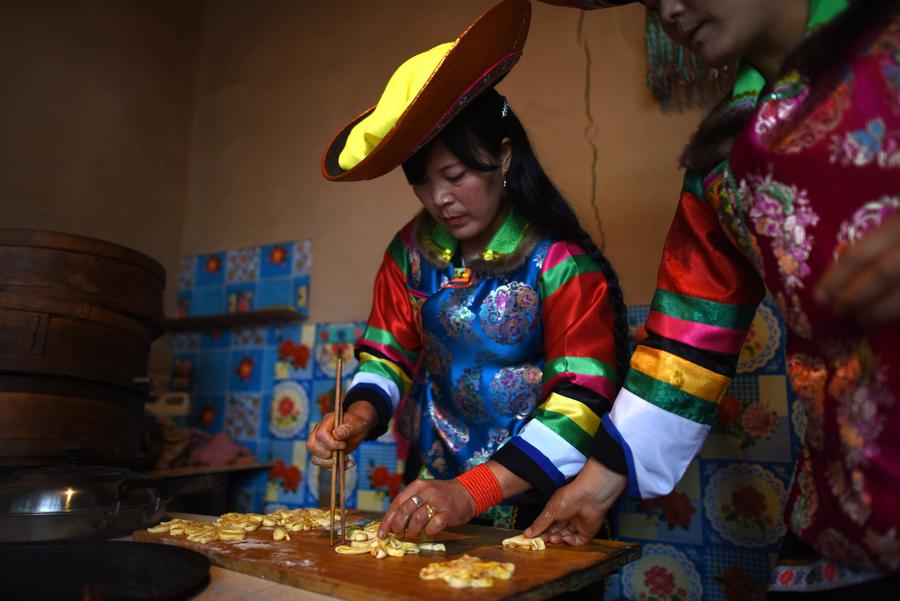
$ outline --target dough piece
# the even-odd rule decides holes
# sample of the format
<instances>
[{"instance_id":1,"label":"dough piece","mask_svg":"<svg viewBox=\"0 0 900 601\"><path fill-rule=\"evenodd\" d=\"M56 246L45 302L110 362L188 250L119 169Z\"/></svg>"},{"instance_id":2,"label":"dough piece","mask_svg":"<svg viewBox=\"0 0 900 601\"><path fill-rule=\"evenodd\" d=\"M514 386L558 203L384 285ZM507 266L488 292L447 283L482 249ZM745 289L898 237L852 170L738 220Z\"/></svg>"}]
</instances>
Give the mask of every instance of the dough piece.
<instances>
[{"instance_id":1,"label":"dough piece","mask_svg":"<svg viewBox=\"0 0 900 601\"><path fill-rule=\"evenodd\" d=\"M211 522L188 520L177 518L149 528L148 533L167 533L172 536L187 536L188 540L205 544L216 540L229 541L245 540L247 532L255 531L261 527L275 527L272 539L276 541L283 540L290 541L289 532L306 531L316 528L330 528L330 511L316 508L306 508L293 510L281 509L267 515L248 513L244 514L233 512L224 514ZM340 522L340 517L336 515L336 520Z\"/></svg>"},{"instance_id":2,"label":"dough piece","mask_svg":"<svg viewBox=\"0 0 900 601\"><path fill-rule=\"evenodd\" d=\"M545 543L541 537L533 538L528 538L521 534L502 541L502 547L509 549L515 549L539 551L546 548Z\"/></svg>"},{"instance_id":3,"label":"dough piece","mask_svg":"<svg viewBox=\"0 0 900 601\"><path fill-rule=\"evenodd\" d=\"M347 538L350 544L336 546L335 551L340 554L360 554L369 553L379 559L389 556L400 557L407 554L418 554L419 546L411 542L401 541L391 534L386 538L378 538L377 532L380 522L375 520L362 528L354 527L348 527Z\"/></svg>"},{"instance_id":4,"label":"dough piece","mask_svg":"<svg viewBox=\"0 0 900 601\"><path fill-rule=\"evenodd\" d=\"M454 588L484 588L493 586L494 579L501 579L505 580L511 578L515 570L515 564L493 561L484 561L477 557L464 554L459 558L445 562L432 562L420 570L420 578L428 580L441 579Z\"/></svg>"},{"instance_id":5,"label":"dough piece","mask_svg":"<svg viewBox=\"0 0 900 601\"><path fill-rule=\"evenodd\" d=\"M418 543L418 547L420 551L441 552L446 552L446 547L443 543L431 542L424 542L422 543Z\"/></svg>"}]
</instances>

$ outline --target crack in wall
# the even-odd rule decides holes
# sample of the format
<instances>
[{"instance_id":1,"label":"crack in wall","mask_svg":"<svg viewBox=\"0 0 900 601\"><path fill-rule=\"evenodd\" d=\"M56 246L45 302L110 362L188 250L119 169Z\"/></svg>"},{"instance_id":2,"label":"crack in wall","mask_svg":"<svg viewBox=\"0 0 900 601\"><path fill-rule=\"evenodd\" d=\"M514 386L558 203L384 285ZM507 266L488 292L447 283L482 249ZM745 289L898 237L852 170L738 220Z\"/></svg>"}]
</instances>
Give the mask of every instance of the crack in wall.
<instances>
[{"instance_id":1,"label":"crack in wall","mask_svg":"<svg viewBox=\"0 0 900 601\"><path fill-rule=\"evenodd\" d=\"M589 45L584 37L584 25L585 11L581 10L579 16L577 26L577 38L584 51L585 59L585 84L583 96L585 113L587 124L582 132L591 150L591 186L590 201L597 224L599 239L596 243L601 250L605 247L605 236L603 232L603 225L597 200L597 168L599 157L599 151L594 141L595 125L591 110L591 77L592 59Z\"/></svg>"}]
</instances>

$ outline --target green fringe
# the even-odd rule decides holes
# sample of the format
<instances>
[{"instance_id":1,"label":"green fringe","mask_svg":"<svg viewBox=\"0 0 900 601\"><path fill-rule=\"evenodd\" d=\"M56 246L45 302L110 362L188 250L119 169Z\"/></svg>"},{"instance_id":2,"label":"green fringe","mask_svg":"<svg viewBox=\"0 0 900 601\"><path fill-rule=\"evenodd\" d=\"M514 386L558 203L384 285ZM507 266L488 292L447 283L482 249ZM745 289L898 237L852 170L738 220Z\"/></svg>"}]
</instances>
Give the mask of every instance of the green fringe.
<instances>
[{"instance_id":1,"label":"green fringe","mask_svg":"<svg viewBox=\"0 0 900 601\"><path fill-rule=\"evenodd\" d=\"M652 95L664 112L675 111L679 112L692 108L708 108L714 105L730 92L734 83L735 67L728 67L716 69L706 67L695 54L672 41L662 28L658 11L648 9L646 13L645 48L647 66L646 81Z\"/></svg>"}]
</instances>

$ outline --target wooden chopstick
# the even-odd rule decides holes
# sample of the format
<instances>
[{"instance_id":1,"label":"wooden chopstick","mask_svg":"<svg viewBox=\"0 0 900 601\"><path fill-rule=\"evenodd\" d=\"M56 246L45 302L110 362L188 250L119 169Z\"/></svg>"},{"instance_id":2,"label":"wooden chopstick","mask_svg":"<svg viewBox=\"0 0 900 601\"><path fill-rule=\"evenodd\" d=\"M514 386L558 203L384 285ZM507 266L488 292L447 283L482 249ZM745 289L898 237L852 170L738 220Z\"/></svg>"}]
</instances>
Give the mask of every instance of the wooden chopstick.
<instances>
[{"instance_id":1,"label":"wooden chopstick","mask_svg":"<svg viewBox=\"0 0 900 601\"><path fill-rule=\"evenodd\" d=\"M345 488L346 476L345 470L346 464L346 451L338 451L337 455L338 463L338 469L341 521L340 525L342 544L346 544L346 506L345 508L346 494ZM343 405L341 401L342 393L342 358L338 357L337 363L336 388L336 396L338 400L338 421L339 425L343 423Z\"/></svg>"},{"instance_id":2,"label":"wooden chopstick","mask_svg":"<svg viewBox=\"0 0 900 601\"><path fill-rule=\"evenodd\" d=\"M345 538L343 525L344 513L344 490L343 455L342 451L336 451L332 466L331 475L330 498L330 545L334 546L335 523L337 478L340 477L341 511L341 522L342 538ZM337 429L342 423L341 389L342 381L342 359L337 357L334 408L334 425L333 429Z\"/></svg>"}]
</instances>

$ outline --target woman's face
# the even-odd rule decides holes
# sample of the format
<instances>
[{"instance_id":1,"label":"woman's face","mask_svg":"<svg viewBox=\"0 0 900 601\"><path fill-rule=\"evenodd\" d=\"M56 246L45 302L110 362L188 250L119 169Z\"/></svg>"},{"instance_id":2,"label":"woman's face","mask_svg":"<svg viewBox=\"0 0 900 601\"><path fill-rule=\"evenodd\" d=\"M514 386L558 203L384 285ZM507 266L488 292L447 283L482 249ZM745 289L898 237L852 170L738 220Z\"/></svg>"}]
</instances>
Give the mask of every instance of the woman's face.
<instances>
[{"instance_id":1,"label":"woman's face","mask_svg":"<svg viewBox=\"0 0 900 601\"><path fill-rule=\"evenodd\" d=\"M464 250L468 252L480 251L488 244L508 213L508 207L505 201L503 184L511 153L509 141L504 141L499 160L500 168L487 172L479 171L466 166L438 139L432 146L422 182L411 186L427 212L461 242Z\"/></svg>"},{"instance_id":2,"label":"woman's face","mask_svg":"<svg viewBox=\"0 0 900 601\"><path fill-rule=\"evenodd\" d=\"M697 54L708 66L719 67L730 63L740 58L751 56L765 36L786 2L796 0L645 0L646 7L659 10L663 29L673 40Z\"/></svg>"}]
</instances>

